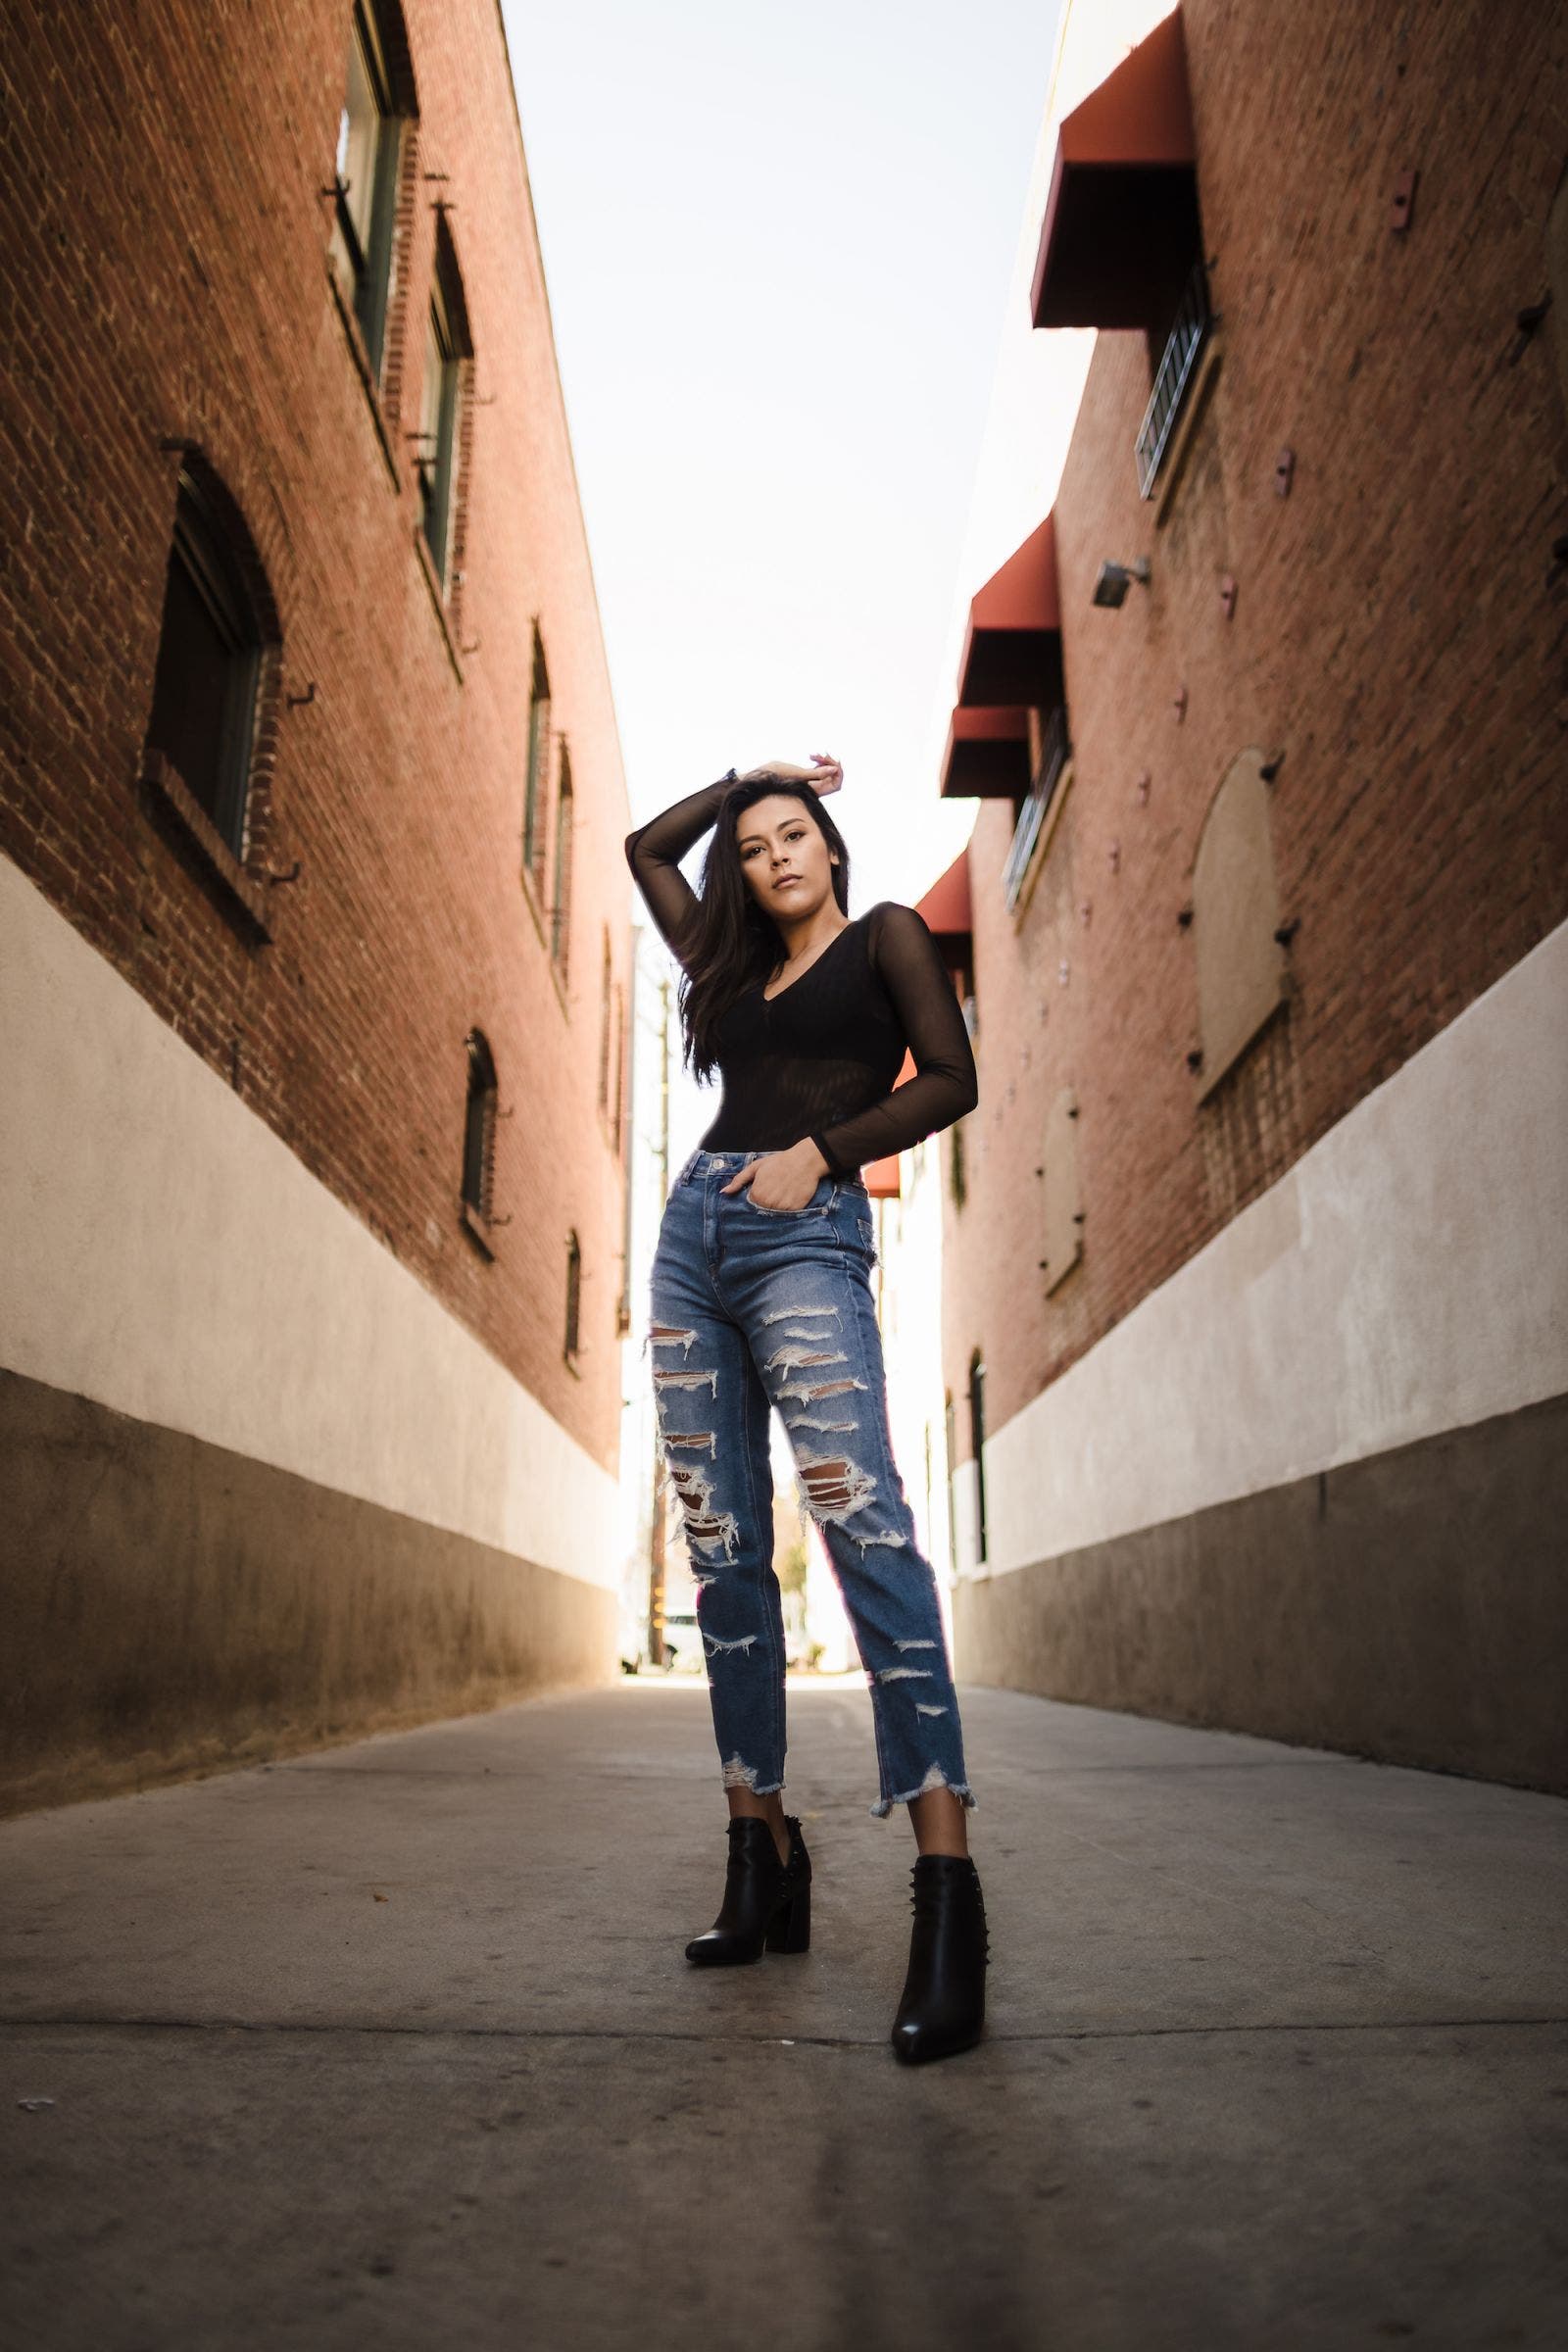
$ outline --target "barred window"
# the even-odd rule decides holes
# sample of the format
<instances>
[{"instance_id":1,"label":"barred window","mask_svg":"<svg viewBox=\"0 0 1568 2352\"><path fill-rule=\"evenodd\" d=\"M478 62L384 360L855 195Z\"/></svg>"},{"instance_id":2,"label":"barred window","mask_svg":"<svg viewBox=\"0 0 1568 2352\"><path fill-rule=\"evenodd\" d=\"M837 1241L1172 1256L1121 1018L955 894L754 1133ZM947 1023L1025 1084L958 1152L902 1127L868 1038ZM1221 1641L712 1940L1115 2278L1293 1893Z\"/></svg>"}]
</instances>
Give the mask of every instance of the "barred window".
<instances>
[{"instance_id":1,"label":"barred window","mask_svg":"<svg viewBox=\"0 0 1568 2352\"><path fill-rule=\"evenodd\" d=\"M475 1029L466 1040L467 1069L461 1197L464 1208L488 1225L492 1212L494 1144L498 1095L496 1071L491 1051L483 1035Z\"/></svg>"}]
</instances>

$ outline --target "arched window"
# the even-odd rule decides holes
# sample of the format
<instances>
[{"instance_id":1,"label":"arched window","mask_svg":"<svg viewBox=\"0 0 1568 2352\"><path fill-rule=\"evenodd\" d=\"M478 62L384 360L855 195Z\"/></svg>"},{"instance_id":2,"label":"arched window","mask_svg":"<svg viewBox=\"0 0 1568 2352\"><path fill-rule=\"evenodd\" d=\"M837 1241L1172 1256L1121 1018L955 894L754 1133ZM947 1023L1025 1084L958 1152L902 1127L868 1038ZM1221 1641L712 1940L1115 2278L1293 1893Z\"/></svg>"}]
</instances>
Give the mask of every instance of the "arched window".
<instances>
[{"instance_id":1,"label":"arched window","mask_svg":"<svg viewBox=\"0 0 1568 2352\"><path fill-rule=\"evenodd\" d=\"M985 1419L984 1394L985 1368L980 1354L977 1350L971 1358L968 1393L971 1446L974 1467L976 1561L983 1562L988 1558L988 1536L984 1464Z\"/></svg>"},{"instance_id":2,"label":"arched window","mask_svg":"<svg viewBox=\"0 0 1568 2352\"><path fill-rule=\"evenodd\" d=\"M551 918L551 955L564 978L568 957L573 807L573 792L569 759L564 743L561 754L555 827L555 895Z\"/></svg>"},{"instance_id":3,"label":"arched window","mask_svg":"<svg viewBox=\"0 0 1568 2352\"><path fill-rule=\"evenodd\" d=\"M486 1039L475 1029L466 1040L467 1073L461 1198L466 1222L473 1229L487 1230L492 1216L494 1145L498 1097L495 1064Z\"/></svg>"},{"instance_id":4,"label":"arched window","mask_svg":"<svg viewBox=\"0 0 1568 2352\"><path fill-rule=\"evenodd\" d=\"M573 1231L568 1238L565 1292L564 1354L568 1362L574 1362L579 1352L580 1327L581 1252L577 1235Z\"/></svg>"},{"instance_id":5,"label":"arched window","mask_svg":"<svg viewBox=\"0 0 1568 2352\"><path fill-rule=\"evenodd\" d=\"M335 162L335 204L329 251L333 274L344 305L356 318L373 378L382 376L405 123L416 112L406 35L399 11L387 0L358 0L351 13L349 48Z\"/></svg>"},{"instance_id":6,"label":"arched window","mask_svg":"<svg viewBox=\"0 0 1568 2352\"><path fill-rule=\"evenodd\" d=\"M1203 825L1194 863L1192 934L1196 951L1200 1059L1200 1101L1206 1099L1287 995L1287 977L1270 833L1269 786L1262 773L1266 756L1253 746L1237 757L1218 787Z\"/></svg>"},{"instance_id":7,"label":"arched window","mask_svg":"<svg viewBox=\"0 0 1568 2352\"><path fill-rule=\"evenodd\" d=\"M542 887L545 838L545 812L551 734L551 688L538 624L533 627L523 820L522 864L537 890Z\"/></svg>"},{"instance_id":8,"label":"arched window","mask_svg":"<svg viewBox=\"0 0 1568 2352\"><path fill-rule=\"evenodd\" d=\"M244 859L263 647L276 638L276 625L257 563L228 500L216 483L187 466L180 475L146 748L161 755L236 858Z\"/></svg>"}]
</instances>

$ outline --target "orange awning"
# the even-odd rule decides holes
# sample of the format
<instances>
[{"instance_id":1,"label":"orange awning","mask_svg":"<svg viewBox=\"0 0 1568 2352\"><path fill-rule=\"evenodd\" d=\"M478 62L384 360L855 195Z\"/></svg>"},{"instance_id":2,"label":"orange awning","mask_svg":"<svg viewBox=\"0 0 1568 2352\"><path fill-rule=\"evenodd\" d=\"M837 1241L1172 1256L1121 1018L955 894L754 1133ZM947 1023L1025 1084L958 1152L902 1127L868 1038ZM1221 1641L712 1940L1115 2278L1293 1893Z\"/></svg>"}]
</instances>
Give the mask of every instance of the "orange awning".
<instances>
[{"instance_id":1,"label":"orange awning","mask_svg":"<svg viewBox=\"0 0 1568 2352\"><path fill-rule=\"evenodd\" d=\"M1031 777L1028 710L1024 708L955 709L943 760L940 790L944 798L1020 798L1028 793Z\"/></svg>"},{"instance_id":2,"label":"orange awning","mask_svg":"<svg viewBox=\"0 0 1568 2352\"><path fill-rule=\"evenodd\" d=\"M973 598L959 668L957 703L966 709L1020 705L1051 709L1062 700L1061 623L1053 514L1049 514Z\"/></svg>"},{"instance_id":3,"label":"orange awning","mask_svg":"<svg viewBox=\"0 0 1568 2352\"><path fill-rule=\"evenodd\" d=\"M1196 151L1181 16L1179 6L1060 123L1032 290L1032 315L1036 327L1166 328L1187 276L1201 253L1196 183Z\"/></svg>"},{"instance_id":4,"label":"orange awning","mask_svg":"<svg viewBox=\"0 0 1568 2352\"><path fill-rule=\"evenodd\" d=\"M965 849L919 902L916 908L936 939L969 939L972 929L971 904L967 853Z\"/></svg>"},{"instance_id":5,"label":"orange awning","mask_svg":"<svg viewBox=\"0 0 1568 2352\"><path fill-rule=\"evenodd\" d=\"M967 995L973 955L971 902L967 853L965 849L918 903L917 909L927 924L959 999Z\"/></svg>"}]
</instances>

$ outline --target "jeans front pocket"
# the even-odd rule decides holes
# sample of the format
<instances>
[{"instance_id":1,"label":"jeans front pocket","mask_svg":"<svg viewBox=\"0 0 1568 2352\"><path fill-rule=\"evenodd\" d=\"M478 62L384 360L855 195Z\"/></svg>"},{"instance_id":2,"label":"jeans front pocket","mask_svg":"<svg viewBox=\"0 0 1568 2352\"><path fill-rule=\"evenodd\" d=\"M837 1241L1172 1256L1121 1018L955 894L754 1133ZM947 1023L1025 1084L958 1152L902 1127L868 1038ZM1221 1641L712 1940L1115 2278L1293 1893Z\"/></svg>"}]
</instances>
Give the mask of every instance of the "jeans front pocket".
<instances>
[{"instance_id":1,"label":"jeans front pocket","mask_svg":"<svg viewBox=\"0 0 1568 2352\"><path fill-rule=\"evenodd\" d=\"M752 1187L748 1186L744 1194L745 1200L756 1214L783 1219L806 1216L826 1216L833 1206L837 1191L835 1180L824 1176L818 1182L808 1202L799 1209L780 1209L764 1205L755 1200Z\"/></svg>"}]
</instances>

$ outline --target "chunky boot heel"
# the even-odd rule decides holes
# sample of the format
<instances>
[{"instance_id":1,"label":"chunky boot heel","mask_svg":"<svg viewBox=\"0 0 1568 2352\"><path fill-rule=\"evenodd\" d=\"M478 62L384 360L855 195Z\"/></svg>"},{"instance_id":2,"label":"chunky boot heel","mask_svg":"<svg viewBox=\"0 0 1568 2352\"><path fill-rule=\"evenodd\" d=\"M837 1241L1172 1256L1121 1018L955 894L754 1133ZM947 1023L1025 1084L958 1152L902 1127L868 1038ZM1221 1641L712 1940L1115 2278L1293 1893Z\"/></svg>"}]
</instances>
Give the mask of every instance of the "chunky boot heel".
<instances>
[{"instance_id":1,"label":"chunky boot heel","mask_svg":"<svg viewBox=\"0 0 1568 2352\"><path fill-rule=\"evenodd\" d=\"M773 1913L765 1933L766 1950L790 1954L803 1952L808 1949L810 1937L810 1894L808 1886Z\"/></svg>"},{"instance_id":2,"label":"chunky boot heel","mask_svg":"<svg viewBox=\"0 0 1568 2352\"><path fill-rule=\"evenodd\" d=\"M760 1959L764 1948L797 1951L808 1949L809 1936L808 1888L812 1871L797 1817L785 1816L790 1836L789 1860L781 1865L768 1823L757 1817L736 1817L728 1823L729 1852L723 1900L713 1927L685 1945L685 1957L696 1966L745 1965Z\"/></svg>"},{"instance_id":3,"label":"chunky boot heel","mask_svg":"<svg viewBox=\"0 0 1568 2352\"><path fill-rule=\"evenodd\" d=\"M973 2047L983 2032L985 1974L989 1959L988 1934L978 1874L969 1857L921 1856L912 1867L913 1918L907 1975L890 2038L900 2059L914 2064Z\"/></svg>"}]
</instances>

